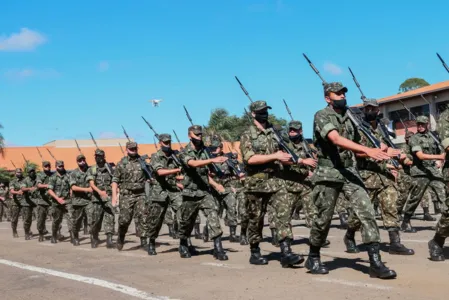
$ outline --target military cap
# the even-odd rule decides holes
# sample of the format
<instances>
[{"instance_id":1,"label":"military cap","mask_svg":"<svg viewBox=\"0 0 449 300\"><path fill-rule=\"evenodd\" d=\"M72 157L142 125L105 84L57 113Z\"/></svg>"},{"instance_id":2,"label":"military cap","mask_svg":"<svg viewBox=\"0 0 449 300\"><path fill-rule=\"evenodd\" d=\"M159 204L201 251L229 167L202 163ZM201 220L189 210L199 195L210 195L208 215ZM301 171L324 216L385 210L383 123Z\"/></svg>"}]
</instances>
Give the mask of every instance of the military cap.
<instances>
[{"instance_id":1,"label":"military cap","mask_svg":"<svg viewBox=\"0 0 449 300\"><path fill-rule=\"evenodd\" d=\"M413 132L407 131L407 133L405 135L405 139L407 139L413 136L415 134Z\"/></svg>"},{"instance_id":2,"label":"military cap","mask_svg":"<svg viewBox=\"0 0 449 300\"><path fill-rule=\"evenodd\" d=\"M169 134L167 134L163 133L165 134L160 134L158 137L159 141L164 142L170 142L171 140L171 135Z\"/></svg>"},{"instance_id":3,"label":"military cap","mask_svg":"<svg viewBox=\"0 0 449 300\"><path fill-rule=\"evenodd\" d=\"M60 160L57 160L56 163L56 167L64 166L64 161Z\"/></svg>"},{"instance_id":4,"label":"military cap","mask_svg":"<svg viewBox=\"0 0 449 300\"><path fill-rule=\"evenodd\" d=\"M218 138L212 138L211 143L211 145L209 146L214 147L218 147L222 148L223 146L223 145L222 141Z\"/></svg>"},{"instance_id":5,"label":"military cap","mask_svg":"<svg viewBox=\"0 0 449 300\"><path fill-rule=\"evenodd\" d=\"M105 154L105 152L104 151L100 149L96 149L95 151L95 155L102 156L106 155Z\"/></svg>"},{"instance_id":6,"label":"military cap","mask_svg":"<svg viewBox=\"0 0 449 300\"><path fill-rule=\"evenodd\" d=\"M43 161L42 164L43 167L49 166L52 164L48 161Z\"/></svg>"},{"instance_id":7,"label":"military cap","mask_svg":"<svg viewBox=\"0 0 449 300\"><path fill-rule=\"evenodd\" d=\"M35 171L35 167L33 166L28 166L27 168L27 172Z\"/></svg>"},{"instance_id":8,"label":"military cap","mask_svg":"<svg viewBox=\"0 0 449 300\"><path fill-rule=\"evenodd\" d=\"M15 172L22 172L22 169L20 168L16 168Z\"/></svg>"},{"instance_id":9,"label":"military cap","mask_svg":"<svg viewBox=\"0 0 449 300\"><path fill-rule=\"evenodd\" d=\"M330 83L325 83L324 86L324 91L325 93L334 92L334 93L337 92L342 91L345 93L349 90L340 82L332 82Z\"/></svg>"},{"instance_id":10,"label":"military cap","mask_svg":"<svg viewBox=\"0 0 449 300\"><path fill-rule=\"evenodd\" d=\"M126 148L128 149L132 148L136 148L137 147L137 143L136 142L128 141L126 144Z\"/></svg>"},{"instance_id":11,"label":"military cap","mask_svg":"<svg viewBox=\"0 0 449 300\"><path fill-rule=\"evenodd\" d=\"M267 102L262 100L258 100L250 104L250 111L253 112L265 109L272 109L272 107L267 105Z\"/></svg>"},{"instance_id":12,"label":"military cap","mask_svg":"<svg viewBox=\"0 0 449 300\"><path fill-rule=\"evenodd\" d=\"M429 120L427 116L418 116L416 120L417 123L421 123L426 124L430 121Z\"/></svg>"},{"instance_id":13,"label":"military cap","mask_svg":"<svg viewBox=\"0 0 449 300\"><path fill-rule=\"evenodd\" d=\"M86 158L83 154L79 154L76 158L77 162L78 161L82 159L86 159Z\"/></svg>"},{"instance_id":14,"label":"military cap","mask_svg":"<svg viewBox=\"0 0 449 300\"><path fill-rule=\"evenodd\" d=\"M198 125L193 125L189 127L188 130L189 132L193 132L195 135L200 134L202 134L202 126Z\"/></svg>"},{"instance_id":15,"label":"military cap","mask_svg":"<svg viewBox=\"0 0 449 300\"><path fill-rule=\"evenodd\" d=\"M363 106L365 107L370 106L379 107L379 105L376 99L370 98L368 98L363 101Z\"/></svg>"},{"instance_id":16,"label":"military cap","mask_svg":"<svg viewBox=\"0 0 449 300\"><path fill-rule=\"evenodd\" d=\"M291 128L298 130L302 129L302 123L299 121L290 121L288 125L290 129Z\"/></svg>"}]
</instances>

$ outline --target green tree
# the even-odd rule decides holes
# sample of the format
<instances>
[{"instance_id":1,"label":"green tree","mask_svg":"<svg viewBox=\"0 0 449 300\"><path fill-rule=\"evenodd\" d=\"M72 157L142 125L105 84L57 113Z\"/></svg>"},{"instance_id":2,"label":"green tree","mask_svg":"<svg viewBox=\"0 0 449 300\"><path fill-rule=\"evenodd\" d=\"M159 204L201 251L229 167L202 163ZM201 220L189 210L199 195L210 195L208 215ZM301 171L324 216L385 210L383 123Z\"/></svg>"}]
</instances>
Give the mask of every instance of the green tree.
<instances>
[{"instance_id":1,"label":"green tree","mask_svg":"<svg viewBox=\"0 0 449 300\"><path fill-rule=\"evenodd\" d=\"M34 167L37 173L38 171L39 173L40 169L39 164L35 163L31 161L29 161L25 162L22 166L23 174L24 177L28 176L27 169L30 166Z\"/></svg>"},{"instance_id":2,"label":"green tree","mask_svg":"<svg viewBox=\"0 0 449 300\"><path fill-rule=\"evenodd\" d=\"M0 168L0 182L8 182L13 178L13 174L9 172L6 168Z\"/></svg>"},{"instance_id":3,"label":"green tree","mask_svg":"<svg viewBox=\"0 0 449 300\"><path fill-rule=\"evenodd\" d=\"M430 85L427 81L421 78L409 78L402 83L399 88L399 93L402 93L419 88Z\"/></svg>"}]
</instances>

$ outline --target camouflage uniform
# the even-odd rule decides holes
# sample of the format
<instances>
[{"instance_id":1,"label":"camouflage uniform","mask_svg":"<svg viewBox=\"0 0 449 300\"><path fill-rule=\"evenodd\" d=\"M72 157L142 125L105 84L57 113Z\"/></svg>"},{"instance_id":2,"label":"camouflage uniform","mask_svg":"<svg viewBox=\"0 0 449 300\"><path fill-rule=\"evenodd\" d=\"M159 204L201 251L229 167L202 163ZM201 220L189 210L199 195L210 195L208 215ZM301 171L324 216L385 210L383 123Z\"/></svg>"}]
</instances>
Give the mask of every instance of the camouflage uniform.
<instances>
[{"instance_id":1,"label":"camouflage uniform","mask_svg":"<svg viewBox=\"0 0 449 300\"><path fill-rule=\"evenodd\" d=\"M407 232L417 232L410 224L410 220L423 196L425 192L430 186L435 192L439 202L443 204L446 200L446 191L442 173L436 166L435 160L420 160L416 155L417 152L421 151L425 154L429 154L434 155L439 153L439 148L428 132L422 133L416 132L410 139L409 145L413 158L413 166L411 169L411 175L414 180L413 181L409 197L404 210L404 220L401 226L402 229ZM419 116L417 119L417 123L428 124L428 118L424 116Z\"/></svg>"},{"instance_id":2,"label":"camouflage uniform","mask_svg":"<svg viewBox=\"0 0 449 300\"><path fill-rule=\"evenodd\" d=\"M18 238L17 231L17 226L19 218L20 213L22 208L22 199L25 197L22 195L13 194L13 201L11 201L11 206L10 210L11 216L11 226L13 231L13 235ZM19 178L15 177L10 183L10 189L16 191L20 191L21 189L21 185L24 180L23 176Z\"/></svg>"},{"instance_id":3,"label":"camouflage uniform","mask_svg":"<svg viewBox=\"0 0 449 300\"><path fill-rule=\"evenodd\" d=\"M38 189L37 214L37 227L40 237L40 241L43 241L43 236L46 231L46 227L45 223L48 215L49 206L50 207L52 202L51 198L48 194L47 189ZM52 172L48 172L42 171L37 174L36 185L40 184L45 185L49 184L50 178L53 174ZM49 162L43 162L43 166L49 165Z\"/></svg>"},{"instance_id":4,"label":"camouflage uniform","mask_svg":"<svg viewBox=\"0 0 449 300\"><path fill-rule=\"evenodd\" d=\"M36 186L36 177L33 178L29 175L21 182L20 187L23 188L30 188L34 187L37 190L30 192L24 192L21 202L22 210L22 214L24 222L25 239L31 239L31 234L30 230L32 222L32 214L33 210L37 205L38 200L39 196L39 193ZM33 167L27 168L27 172L35 171Z\"/></svg>"},{"instance_id":5,"label":"camouflage uniform","mask_svg":"<svg viewBox=\"0 0 449 300\"><path fill-rule=\"evenodd\" d=\"M0 200L0 222L4 221L3 220L3 216L7 217L9 221L9 212L8 201L9 195L7 187L3 186L1 186L0 189L0 197L3 197L4 199L5 200Z\"/></svg>"},{"instance_id":6,"label":"camouflage uniform","mask_svg":"<svg viewBox=\"0 0 449 300\"><path fill-rule=\"evenodd\" d=\"M399 195L397 203L397 207L398 215L401 215L408 196L412 185L413 179L410 175L410 171L411 167L408 165L403 164L403 168L399 170L398 183L398 195ZM407 159L413 160L410 150L409 146L406 144L402 144L401 149L402 153L406 155Z\"/></svg>"}]
</instances>

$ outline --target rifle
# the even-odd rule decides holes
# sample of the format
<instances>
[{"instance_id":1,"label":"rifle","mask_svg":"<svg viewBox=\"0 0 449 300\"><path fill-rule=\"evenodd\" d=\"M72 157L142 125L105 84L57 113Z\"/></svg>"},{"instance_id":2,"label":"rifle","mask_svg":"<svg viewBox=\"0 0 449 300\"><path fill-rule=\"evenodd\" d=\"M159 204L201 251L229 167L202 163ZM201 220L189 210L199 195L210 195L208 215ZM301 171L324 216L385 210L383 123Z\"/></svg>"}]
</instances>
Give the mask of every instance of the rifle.
<instances>
[{"instance_id":1,"label":"rifle","mask_svg":"<svg viewBox=\"0 0 449 300\"><path fill-rule=\"evenodd\" d=\"M159 134L158 134L147 120L142 116L142 118L144 121L153 132L156 138L159 138Z\"/></svg>"},{"instance_id":2,"label":"rifle","mask_svg":"<svg viewBox=\"0 0 449 300\"><path fill-rule=\"evenodd\" d=\"M294 164L297 164L299 160L299 157L290 149L281 136L277 130L272 126L273 134L274 132L274 137L278 144L281 150L291 155L291 159ZM239 84L241 88L250 101L252 104L253 102L249 94L242 84L236 75L235 77ZM250 124L254 124L253 120L252 115L248 114L248 113L245 107L244 111L248 118L249 118Z\"/></svg>"},{"instance_id":3,"label":"rifle","mask_svg":"<svg viewBox=\"0 0 449 300\"><path fill-rule=\"evenodd\" d=\"M397 117L398 115L399 120L403 126L405 130L406 136L409 132L409 131L406 125L403 121L398 112L396 110Z\"/></svg>"},{"instance_id":4,"label":"rifle","mask_svg":"<svg viewBox=\"0 0 449 300\"><path fill-rule=\"evenodd\" d=\"M27 159L26 158L22 152L21 154L25 162L26 166L27 168L29 164L29 163Z\"/></svg>"},{"instance_id":5,"label":"rifle","mask_svg":"<svg viewBox=\"0 0 449 300\"><path fill-rule=\"evenodd\" d=\"M448 73L449 73L449 68L441 56L437 53L436 54L441 62Z\"/></svg>"},{"instance_id":6,"label":"rifle","mask_svg":"<svg viewBox=\"0 0 449 300\"><path fill-rule=\"evenodd\" d=\"M175 131L174 129L173 131L174 135L180 147L181 152L183 149L182 145L176 132Z\"/></svg>"},{"instance_id":7,"label":"rifle","mask_svg":"<svg viewBox=\"0 0 449 300\"><path fill-rule=\"evenodd\" d=\"M57 161L57 160L50 150L47 148L46 149L54 160Z\"/></svg>"},{"instance_id":8,"label":"rifle","mask_svg":"<svg viewBox=\"0 0 449 300\"><path fill-rule=\"evenodd\" d=\"M113 175L113 172L112 167L107 161L105 164L106 169L111 176ZM97 150L99 149L98 145L97 145L96 141L91 132L89 132L93 142L94 142L95 145Z\"/></svg>"},{"instance_id":9,"label":"rifle","mask_svg":"<svg viewBox=\"0 0 449 300\"><path fill-rule=\"evenodd\" d=\"M348 106L346 108L346 113L348 117L357 129L364 134L367 139L377 148L381 148L381 143L375 136L371 134L370 130L363 126L361 122L354 116L354 113L352 109ZM323 86L327 83L324 79L319 73L319 72L315 67L308 57L303 52L303 55L308 62L311 67L319 77L321 79ZM391 159L391 163L393 164L395 168L399 169L399 165L398 161Z\"/></svg>"},{"instance_id":10,"label":"rifle","mask_svg":"<svg viewBox=\"0 0 449 300\"><path fill-rule=\"evenodd\" d=\"M37 151L38 151L39 155L40 156L42 161L44 161L43 157L38 147L36 147Z\"/></svg>"},{"instance_id":11,"label":"rifle","mask_svg":"<svg viewBox=\"0 0 449 300\"><path fill-rule=\"evenodd\" d=\"M148 158L148 155L138 156L138 161L141 166L141 168L144 173L148 179L153 180L153 176L151 175L151 171L145 161L146 158ZM131 140L127 133L125 129L122 124L122 128L125 135L128 140L128 142L131 142Z\"/></svg>"},{"instance_id":12,"label":"rifle","mask_svg":"<svg viewBox=\"0 0 449 300\"><path fill-rule=\"evenodd\" d=\"M119 147L124 157L125 156L126 156L124 151L122 147L120 142L118 143L119 145Z\"/></svg>"},{"instance_id":13,"label":"rifle","mask_svg":"<svg viewBox=\"0 0 449 300\"><path fill-rule=\"evenodd\" d=\"M309 158L313 158L315 159L314 155L313 157L313 152L310 148L306 140L304 138L302 142L304 150L306 154ZM294 120L294 119L290 110L287 103L286 102L284 98L283 100L284 104L287 111L292 121Z\"/></svg>"},{"instance_id":14,"label":"rifle","mask_svg":"<svg viewBox=\"0 0 449 300\"><path fill-rule=\"evenodd\" d=\"M158 147L155 137L153 137L153 140L156 151L160 150L158 148Z\"/></svg>"},{"instance_id":15,"label":"rifle","mask_svg":"<svg viewBox=\"0 0 449 300\"><path fill-rule=\"evenodd\" d=\"M218 177L222 177L224 175L222 171L215 163L211 163L209 166L211 167L213 171ZM183 106L187 117L189 121L192 126L194 125L191 117L186 107L184 106ZM205 146L204 145L204 150L207 158L210 159L211 159L212 156L209 149Z\"/></svg>"},{"instance_id":16,"label":"rifle","mask_svg":"<svg viewBox=\"0 0 449 300\"><path fill-rule=\"evenodd\" d=\"M17 168L11 159L11 162L14 168L17 169Z\"/></svg>"}]
</instances>

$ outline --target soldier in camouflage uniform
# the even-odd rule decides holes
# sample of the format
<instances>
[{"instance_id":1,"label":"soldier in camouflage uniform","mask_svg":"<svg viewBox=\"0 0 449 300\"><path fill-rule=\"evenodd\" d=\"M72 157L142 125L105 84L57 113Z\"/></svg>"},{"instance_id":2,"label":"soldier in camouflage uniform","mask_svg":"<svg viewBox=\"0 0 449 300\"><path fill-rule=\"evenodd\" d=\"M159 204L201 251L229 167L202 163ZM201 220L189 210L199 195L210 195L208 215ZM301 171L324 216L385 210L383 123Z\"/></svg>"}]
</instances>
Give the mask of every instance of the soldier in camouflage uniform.
<instances>
[{"instance_id":1,"label":"soldier in camouflage uniform","mask_svg":"<svg viewBox=\"0 0 449 300\"><path fill-rule=\"evenodd\" d=\"M398 195L397 186L395 181L397 176L397 168L389 162L379 162L367 157L362 153L357 153L356 158L359 171L372 202L378 201L380 205L382 218L384 226L389 234L390 242L389 253L400 255L414 255L413 249L408 249L400 243L399 226L399 222L397 212L397 203ZM365 121L370 124L370 130L372 135L382 142L386 142L383 137L378 119L379 111L379 106L376 99L365 99L363 108ZM344 242L348 253L358 253L359 251L356 245L354 237L355 233L361 226L360 221L356 215L351 213L348 223L348 228L344 238ZM359 143L368 147L375 147L363 134ZM405 154L401 158L406 159Z\"/></svg>"},{"instance_id":2,"label":"soldier in camouflage uniform","mask_svg":"<svg viewBox=\"0 0 449 300\"><path fill-rule=\"evenodd\" d=\"M268 121L268 109L272 108L264 101L255 101L250 106L250 110L253 117L249 129L244 132L240 141L240 148L247 175L245 182L247 201L247 210L249 217L249 226L248 230L251 253L249 263L257 265L264 265L269 262L261 255L259 244L263 238L262 234L264 223L264 217L267 211L267 207L270 203L275 211L277 236L281 249L281 267L287 267L302 263L305 259L300 255L293 253L291 249L291 243L293 236L290 225L291 220L292 206L282 175L285 165L291 164L291 155L281 151L279 147L278 136L273 127Z\"/></svg>"},{"instance_id":3,"label":"soldier in camouflage uniform","mask_svg":"<svg viewBox=\"0 0 449 300\"><path fill-rule=\"evenodd\" d=\"M401 147L401 152L405 155L405 159L401 161L403 168L399 170L398 179L398 195L399 195L397 203L397 207L398 215L399 219L402 219L402 215L404 206L407 200L408 195L411 188L413 179L410 175L410 170L413 163L413 158L410 152L409 143L410 139L413 135L413 132L407 132L405 135L405 143Z\"/></svg>"},{"instance_id":4,"label":"soldier in camouflage uniform","mask_svg":"<svg viewBox=\"0 0 449 300\"><path fill-rule=\"evenodd\" d=\"M198 212L202 210L207 220L209 235L214 242L213 257L219 260L227 260L228 258L222 246L221 236L222 232L218 215L219 206L216 200L211 194L211 189L213 188L220 192L224 192L224 187L213 180L209 175L208 166L212 164L219 164L226 161L227 157L220 157L210 158L202 139L203 135L201 126L197 125L193 125L188 128L188 135L191 141L180 154L180 159L184 167L184 178L182 181L183 188L182 193L183 198L182 203L179 209L179 234L180 240L179 253L182 258L189 258L197 253L194 247L188 244L188 239L192 231Z\"/></svg>"},{"instance_id":5,"label":"soldier in camouflage uniform","mask_svg":"<svg viewBox=\"0 0 449 300\"><path fill-rule=\"evenodd\" d=\"M125 240L125 236L132 221L134 216L137 216L138 225L136 229L140 232L141 249L148 250L148 240L146 235L148 232L148 225L147 223L149 211L148 207L149 205L145 193L145 183L149 179L145 172L143 164L146 164L144 158L138 154L138 146L136 142L128 141L126 145L127 156L122 158L115 168L112 180L112 204L115 208L117 204L117 189L120 188L120 200L118 204L120 210L118 222L118 238L116 244L117 250L122 251Z\"/></svg>"},{"instance_id":6,"label":"soldier in camouflage uniform","mask_svg":"<svg viewBox=\"0 0 449 300\"><path fill-rule=\"evenodd\" d=\"M27 172L28 176L22 181L20 186L23 193L22 204L22 214L24 222L25 240L29 240L32 238L32 234L30 230L31 229L33 209L37 206L39 195L36 184L36 171L34 166L27 166Z\"/></svg>"},{"instance_id":7,"label":"soldier in camouflage uniform","mask_svg":"<svg viewBox=\"0 0 449 300\"><path fill-rule=\"evenodd\" d=\"M314 185L312 198L317 210L317 215L313 221L310 236L310 245L309 256L305 266L313 274L328 274L328 270L320 261L320 249L328 234L338 196L340 192L344 193L351 205L352 209L361 222L363 243L367 244L370 263L370 276L384 279L396 277L396 273L385 266L381 260L379 249L380 237L374 214L374 209L355 164L354 153L365 153L368 157L378 160L386 160L390 158L388 154L380 149L370 148L357 143L360 139L360 135L348 115L346 97L347 88L340 83L335 82L324 84L324 96L328 106L315 114L313 130L314 134L314 143L318 151L318 166L312 178Z\"/></svg>"},{"instance_id":8,"label":"soldier in camouflage uniform","mask_svg":"<svg viewBox=\"0 0 449 300\"><path fill-rule=\"evenodd\" d=\"M0 222L4 221L3 220L3 215L7 216L9 222L9 212L8 201L7 201L9 196L8 193L8 189L3 182L0 182Z\"/></svg>"},{"instance_id":9,"label":"soldier in camouflage uniform","mask_svg":"<svg viewBox=\"0 0 449 300\"><path fill-rule=\"evenodd\" d=\"M445 240L449 235L449 197L439 200L443 200L443 208L441 212L441 216L436 226L435 236L428 243L430 258L433 261L444 261L445 259L443 249ZM449 109L446 109L440 116L438 122L438 135L442 142L441 143L442 147L445 152L443 155L447 155L449 151ZM446 184L446 186L449 181L449 161L445 160L443 167L443 178Z\"/></svg>"},{"instance_id":10,"label":"soldier in camouflage uniform","mask_svg":"<svg viewBox=\"0 0 449 300\"><path fill-rule=\"evenodd\" d=\"M180 192L182 185L178 182L184 178L181 174L181 165L178 165L179 161L177 157L178 153L173 151L171 147L171 134L161 134L158 136L160 148L156 153L152 154L150 163L155 175L155 181L153 182L149 198L150 202L148 221L148 234L149 240L148 255L157 255L156 248L156 241L163 223L168 207L170 207L176 214L181 205L182 199Z\"/></svg>"},{"instance_id":11,"label":"soldier in camouflage uniform","mask_svg":"<svg viewBox=\"0 0 449 300\"><path fill-rule=\"evenodd\" d=\"M87 174L87 180L93 191L91 206L88 210L88 220L91 230L91 248L97 248L99 241L99 234L102 224L104 225L104 231L107 237L106 242L106 247L109 249L115 248L112 239L115 223L115 216L111 201L112 190L111 187L113 172L111 167L107 164L104 151L100 149L96 149L95 156L96 165L89 167Z\"/></svg>"},{"instance_id":12,"label":"soldier in camouflage uniform","mask_svg":"<svg viewBox=\"0 0 449 300\"><path fill-rule=\"evenodd\" d=\"M413 179L413 181L408 200L405 206L403 222L402 221L401 229L406 232L417 232L410 224L410 220L421 200L427 188L432 188L436 193L439 201L443 204L446 199L446 191L442 173L436 166L436 160L445 160L445 153L439 154L439 145L437 145L429 134L428 129L428 117L424 116L419 116L417 119L417 132L410 139L409 145L413 158L413 165L410 172Z\"/></svg>"},{"instance_id":13,"label":"soldier in camouflage uniform","mask_svg":"<svg viewBox=\"0 0 449 300\"><path fill-rule=\"evenodd\" d=\"M22 207L23 193L21 189L21 184L24 179L22 169L18 168L15 171L15 177L10 183L10 192L13 197L13 201L11 202L11 206L10 210L11 214L11 225L13 233L13 238L18 238L17 227L19 217Z\"/></svg>"},{"instance_id":14,"label":"soldier in camouflage uniform","mask_svg":"<svg viewBox=\"0 0 449 300\"><path fill-rule=\"evenodd\" d=\"M72 211L70 195L70 182L69 175L66 171L64 167L64 162L59 159L56 163L56 171L50 178L48 184L48 194L53 198L52 207L53 218L52 225L52 232L51 243L57 243L58 237L58 232L60 229L61 224L64 217L66 219L68 230L69 230L71 243L73 244L72 223Z\"/></svg>"},{"instance_id":15,"label":"soldier in camouflage uniform","mask_svg":"<svg viewBox=\"0 0 449 300\"><path fill-rule=\"evenodd\" d=\"M38 189L37 214L37 227L39 234L39 242L44 242L44 236L47 232L45 224L49 212L49 208L52 203L52 201L48 193L47 194L48 185L50 178L53 174L51 171L51 165L49 161L43 161L42 163L43 171L37 174L36 185Z\"/></svg>"},{"instance_id":16,"label":"soldier in camouflage uniform","mask_svg":"<svg viewBox=\"0 0 449 300\"><path fill-rule=\"evenodd\" d=\"M76 159L78 166L78 168L71 172L69 177L69 181L72 193L71 201L72 209L72 223L73 245L78 246L80 245L79 238L79 232L84 218L88 217L93 208L92 201L92 189L89 184L88 177L88 168L84 154L79 154ZM93 242L91 236L91 244ZM87 228L86 224L83 225Z\"/></svg>"}]
</instances>

